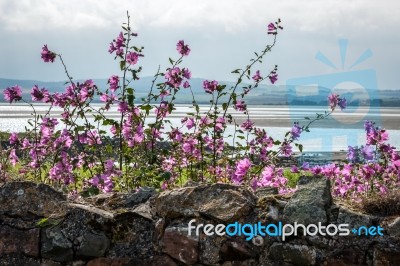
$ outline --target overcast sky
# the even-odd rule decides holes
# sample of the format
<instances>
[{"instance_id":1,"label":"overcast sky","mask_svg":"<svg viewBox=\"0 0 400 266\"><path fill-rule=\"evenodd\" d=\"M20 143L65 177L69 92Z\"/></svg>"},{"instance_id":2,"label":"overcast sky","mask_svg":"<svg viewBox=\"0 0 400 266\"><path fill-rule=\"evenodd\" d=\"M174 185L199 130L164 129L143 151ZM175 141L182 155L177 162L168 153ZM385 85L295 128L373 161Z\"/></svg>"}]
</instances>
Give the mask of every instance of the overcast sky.
<instances>
[{"instance_id":1,"label":"overcast sky","mask_svg":"<svg viewBox=\"0 0 400 266\"><path fill-rule=\"evenodd\" d=\"M169 57L177 58L175 47L177 41L182 39L189 44L192 52L185 60L185 65L190 67L193 76L211 79L230 80L234 78L230 72L245 65L252 56L254 51L260 51L272 38L266 34L266 25L280 17L285 30L278 36L277 46L267 58L261 72L266 72L275 64L279 64L279 84L285 84L286 80L291 78L349 71L349 68L366 49L372 50L372 57L350 70L375 69L380 89L399 89L400 51L400 2L396 0L283 0L279 1L261 0L170 0L121 0L117 1L97 0L0 0L0 78L30 79L50 81L65 80L62 67L59 63L45 64L40 60L40 49L46 43L50 49L62 54L74 78L106 78L113 74L118 74L118 66L113 60L113 56L107 52L109 43L119 33L121 24L126 21L126 9L130 12L135 29L139 34L139 38L135 39L137 45L143 45L145 56L141 61L144 68L143 75L153 75L160 64L165 69ZM345 38L349 40L347 55L343 70L337 40ZM318 51L330 59L337 69L327 66L314 58Z\"/></svg>"}]
</instances>

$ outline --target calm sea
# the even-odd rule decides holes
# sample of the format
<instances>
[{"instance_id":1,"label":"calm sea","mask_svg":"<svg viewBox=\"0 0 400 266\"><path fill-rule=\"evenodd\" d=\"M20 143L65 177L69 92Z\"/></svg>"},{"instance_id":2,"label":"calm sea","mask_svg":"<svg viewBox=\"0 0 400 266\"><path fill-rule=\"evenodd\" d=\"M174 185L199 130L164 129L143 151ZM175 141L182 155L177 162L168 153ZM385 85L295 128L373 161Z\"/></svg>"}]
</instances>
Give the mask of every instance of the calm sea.
<instances>
[{"instance_id":1,"label":"calm sea","mask_svg":"<svg viewBox=\"0 0 400 266\"><path fill-rule=\"evenodd\" d=\"M364 120L368 119L375 121L380 125L388 129L390 138L390 142L393 146L400 147L400 110L393 108L380 108L370 109L367 107L359 107L357 108L349 108L344 111L336 111L330 119L316 122L311 126L310 132L304 132L299 140L304 147L304 151L334 151L347 150L347 146L361 145L365 144L365 135L362 125ZM291 127L294 121L300 121L302 125L307 122L304 117L313 117L317 113L322 113L329 110L327 108L311 106L249 106L250 119L253 119L256 125L266 129L268 134L276 139L283 139L284 135ZM32 108L26 105L12 105L2 103L0 106L0 131L16 132L20 132L24 131L28 121L32 116ZM180 126L182 118L189 112L194 112L190 106L186 105L178 105L173 113L168 118L174 126ZM48 109L48 105L35 105L36 112L44 114ZM234 117L239 121L243 121L247 117L230 109ZM120 116L114 107L106 114L111 118L116 118ZM234 131L233 126L229 126L226 135L226 140L231 143L233 139L229 137ZM60 117L61 109L53 109L51 113L51 117ZM202 105L201 112L207 111L210 108ZM148 119L148 123L154 121L154 115ZM93 104L93 108L99 108L100 104ZM61 124L57 127L62 128Z\"/></svg>"}]
</instances>

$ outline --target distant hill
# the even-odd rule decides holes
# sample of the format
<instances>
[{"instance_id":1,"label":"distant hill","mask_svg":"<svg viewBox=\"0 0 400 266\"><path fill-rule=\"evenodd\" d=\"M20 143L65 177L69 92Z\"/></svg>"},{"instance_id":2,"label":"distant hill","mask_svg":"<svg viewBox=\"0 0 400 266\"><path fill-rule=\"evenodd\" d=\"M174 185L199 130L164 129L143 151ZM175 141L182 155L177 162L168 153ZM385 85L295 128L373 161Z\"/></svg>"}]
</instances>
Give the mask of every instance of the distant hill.
<instances>
[{"instance_id":1,"label":"distant hill","mask_svg":"<svg viewBox=\"0 0 400 266\"><path fill-rule=\"evenodd\" d=\"M318 93L306 95L298 94L294 88L290 86L259 85L256 89L255 87L246 97L247 104L258 105L327 105L327 96L331 93L330 89L322 87L317 87ZM379 91L379 95L372 93L361 95L355 87L354 90L346 92L343 96L347 99L349 105L366 105L387 106L400 107L400 90L385 90ZM33 80L20 80L0 78L0 90L1 94L5 88L16 85L23 87L23 95L26 100L30 99L29 92L34 85L38 85L40 88L44 87L51 92L63 92L65 88L65 81L49 82ZM190 81L191 86L197 102L201 104L208 104L211 98L209 94L204 93L202 84L205 79L199 78L192 78ZM137 101L146 96L150 89L152 83L153 77L148 76L140 78L131 85L134 88ZM176 98L176 103L187 104L192 102L192 97L190 90L181 88ZM95 84L103 91L108 87L107 79L94 79ZM315 90L315 87L311 87L304 86L301 90L306 92ZM228 88L235 84L232 82L219 82L228 86ZM240 93L244 90L241 88L248 84L241 84L236 92ZM4 96L0 95L0 102L4 102ZM159 78L156 83L160 83L165 80ZM75 80L82 83L85 80ZM221 102L227 100L222 98ZM369 95L376 95L371 98Z\"/></svg>"}]
</instances>

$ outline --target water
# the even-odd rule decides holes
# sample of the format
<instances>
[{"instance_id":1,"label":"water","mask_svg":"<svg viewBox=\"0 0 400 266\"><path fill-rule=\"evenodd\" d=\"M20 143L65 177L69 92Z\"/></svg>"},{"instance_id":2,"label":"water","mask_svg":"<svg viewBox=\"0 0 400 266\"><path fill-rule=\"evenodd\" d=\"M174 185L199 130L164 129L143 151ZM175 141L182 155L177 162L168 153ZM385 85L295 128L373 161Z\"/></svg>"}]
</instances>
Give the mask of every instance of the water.
<instances>
[{"instance_id":1,"label":"water","mask_svg":"<svg viewBox=\"0 0 400 266\"><path fill-rule=\"evenodd\" d=\"M343 112L337 111L330 120L319 121L312 126L310 132L304 132L299 140L304 147L304 151L334 151L347 150L347 146L361 145L365 144L365 134L361 123L366 119L368 119L382 122L384 127L388 128L391 146L400 147L400 110L393 108L368 109L368 107L360 107L358 108L349 108ZM275 139L283 139L286 132L290 129L293 122L299 120L303 123L307 123L303 118L307 116L312 117L317 113L322 113L328 110L324 107L306 106L301 106L297 107L289 106L251 106L249 109L250 116L257 126L261 127L266 129L267 133ZM25 126L28 126L28 121L32 116L32 108L26 105L18 105L0 104L0 131L17 132L25 131ZM187 112L194 112L193 108L187 105L178 105L173 113L167 117L174 126L181 126L181 118L185 116ZM240 122L247 118L246 116L233 110L229 110L233 117ZM48 105L43 105L39 104L34 106L37 113L45 114L48 109ZM118 118L119 114L114 106L107 114L109 118ZM54 108L51 113L51 117L60 117L62 110L58 108ZM234 130L233 126L229 126L226 133L226 138L229 143L233 141L227 137L233 134ZM210 108L202 105L201 112L207 111ZM151 122L155 120L154 114L146 121ZM95 109L99 108L102 104L92 104ZM59 129L64 125L58 125ZM107 131L109 128L103 127Z\"/></svg>"}]
</instances>

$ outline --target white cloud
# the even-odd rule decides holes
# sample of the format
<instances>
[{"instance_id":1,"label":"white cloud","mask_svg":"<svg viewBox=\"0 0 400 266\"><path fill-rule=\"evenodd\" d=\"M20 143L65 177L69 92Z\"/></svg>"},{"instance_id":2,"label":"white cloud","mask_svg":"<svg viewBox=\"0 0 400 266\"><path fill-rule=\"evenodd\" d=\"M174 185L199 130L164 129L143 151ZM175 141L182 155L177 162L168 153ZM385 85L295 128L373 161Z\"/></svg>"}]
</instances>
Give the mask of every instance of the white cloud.
<instances>
[{"instance_id":1,"label":"white cloud","mask_svg":"<svg viewBox=\"0 0 400 266\"><path fill-rule=\"evenodd\" d=\"M400 8L400 1L394 0L377 1L373 0L245 0L118 0L0 0L0 58L4 59L0 65L0 76L49 80L60 80L64 78L63 71L50 72L46 64L39 64L38 49L45 43L64 54L79 77L106 77L115 70L110 64L110 56L107 52L108 42L115 36L122 23L126 21L126 11L129 10L135 28L139 33L138 43L145 46L144 70L146 75L152 74L153 67L165 61L175 50L176 41L183 37L191 46L193 52L187 61L195 76L229 80L233 77L229 74L232 69L247 63L253 51L258 51L268 40L265 35L265 27L268 22L280 18L285 29L279 37L277 46L272 54L268 56L268 64L280 64L279 74L282 79L304 75L319 74L325 71L318 62L313 59L317 51L321 51L333 61L340 60L336 38L349 38L348 61L355 60L365 49L371 48L375 56L366 63L377 69L382 87L398 87L397 70L399 66L398 48L400 39L396 34L400 25L400 17L397 13ZM95 67L89 67L87 62L94 62Z\"/></svg>"},{"instance_id":2,"label":"white cloud","mask_svg":"<svg viewBox=\"0 0 400 266\"><path fill-rule=\"evenodd\" d=\"M0 26L4 29L13 31L18 30L44 30L49 28L74 30L85 28L110 28L120 25L124 18L126 10L130 11L133 19L140 27L147 26L167 29L220 27L228 32L234 32L238 30L245 30L273 19L280 17L288 24L297 29L304 31L317 31L343 27L372 30L399 23L398 11L400 7L400 2L393 0L382 1L368 0L356 0L352 1L338 0L290 0L282 1L260 0L227 0L223 1L207 0L176 0L172 1L156 0L122 0L118 1L102 0L71 0L67 1L55 0L22 0L16 1L0 0Z\"/></svg>"}]
</instances>

